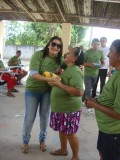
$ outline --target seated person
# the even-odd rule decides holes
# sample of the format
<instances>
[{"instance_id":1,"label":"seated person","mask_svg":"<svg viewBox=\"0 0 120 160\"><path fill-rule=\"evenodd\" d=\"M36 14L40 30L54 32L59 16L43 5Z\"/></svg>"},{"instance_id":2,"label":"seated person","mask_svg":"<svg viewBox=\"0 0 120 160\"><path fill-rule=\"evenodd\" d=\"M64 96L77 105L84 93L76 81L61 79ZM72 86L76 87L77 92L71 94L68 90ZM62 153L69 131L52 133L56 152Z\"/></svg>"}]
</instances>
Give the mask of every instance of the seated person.
<instances>
[{"instance_id":1,"label":"seated person","mask_svg":"<svg viewBox=\"0 0 120 160\"><path fill-rule=\"evenodd\" d=\"M16 53L16 55L10 58L8 62L8 66L19 66L21 63L20 55L21 57L21 52L19 49ZM17 67L18 68L12 68L13 72L18 74L17 79L17 83L18 85L22 85L22 83L20 82L22 78L26 76L27 75L27 71L26 71L22 69Z\"/></svg>"},{"instance_id":2,"label":"seated person","mask_svg":"<svg viewBox=\"0 0 120 160\"><path fill-rule=\"evenodd\" d=\"M7 87L8 91L7 96L11 97L15 97L13 93L12 95L12 92L17 92L19 91L15 89L14 86L16 85L17 81L15 76L8 72L9 73L5 72L7 73L0 73L0 76L2 80L6 81L7 85ZM0 59L0 71L5 71L5 67L2 61Z\"/></svg>"}]
</instances>

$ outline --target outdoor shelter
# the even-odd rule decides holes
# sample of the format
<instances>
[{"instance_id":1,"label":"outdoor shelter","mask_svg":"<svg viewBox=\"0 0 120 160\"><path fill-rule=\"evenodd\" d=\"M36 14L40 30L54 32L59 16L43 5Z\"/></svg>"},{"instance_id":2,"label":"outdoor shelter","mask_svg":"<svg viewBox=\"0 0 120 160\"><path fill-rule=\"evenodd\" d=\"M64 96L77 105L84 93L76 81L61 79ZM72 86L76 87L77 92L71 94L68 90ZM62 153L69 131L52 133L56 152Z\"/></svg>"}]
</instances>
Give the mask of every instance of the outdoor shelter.
<instances>
[{"instance_id":1,"label":"outdoor shelter","mask_svg":"<svg viewBox=\"0 0 120 160\"><path fill-rule=\"evenodd\" d=\"M77 25L96 26L110 28L120 28L120 0L0 0L0 20L8 20L23 21L42 22L57 23L61 23L63 28L62 36L64 45L64 51L66 51L70 40L70 30L71 24ZM1 34L0 37L2 37L2 32ZM2 24L0 27L1 28L2 28Z\"/></svg>"}]
</instances>

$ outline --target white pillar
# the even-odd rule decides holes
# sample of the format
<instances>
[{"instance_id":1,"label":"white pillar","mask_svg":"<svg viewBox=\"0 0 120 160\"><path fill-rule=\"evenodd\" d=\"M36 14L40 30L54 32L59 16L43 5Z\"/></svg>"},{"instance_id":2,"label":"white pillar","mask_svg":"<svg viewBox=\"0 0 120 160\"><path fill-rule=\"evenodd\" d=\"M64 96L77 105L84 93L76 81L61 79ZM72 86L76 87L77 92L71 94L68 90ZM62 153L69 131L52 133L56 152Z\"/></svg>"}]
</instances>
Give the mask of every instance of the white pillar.
<instances>
[{"instance_id":1,"label":"white pillar","mask_svg":"<svg viewBox=\"0 0 120 160\"><path fill-rule=\"evenodd\" d=\"M0 22L0 48L1 60L3 58L3 54L4 44L4 23L2 22Z\"/></svg>"},{"instance_id":2,"label":"white pillar","mask_svg":"<svg viewBox=\"0 0 120 160\"><path fill-rule=\"evenodd\" d=\"M71 24L69 23L63 23L62 26L62 33L63 47L63 54L65 54L68 50L68 45L70 44L71 34Z\"/></svg>"}]
</instances>

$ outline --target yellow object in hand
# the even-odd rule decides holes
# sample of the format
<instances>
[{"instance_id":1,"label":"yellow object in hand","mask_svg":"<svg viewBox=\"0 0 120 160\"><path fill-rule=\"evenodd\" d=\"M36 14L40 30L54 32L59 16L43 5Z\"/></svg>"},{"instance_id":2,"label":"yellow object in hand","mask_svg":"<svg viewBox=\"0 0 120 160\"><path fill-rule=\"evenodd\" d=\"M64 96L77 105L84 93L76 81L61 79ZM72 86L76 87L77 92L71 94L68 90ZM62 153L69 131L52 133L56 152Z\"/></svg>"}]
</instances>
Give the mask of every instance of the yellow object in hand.
<instances>
[{"instance_id":1,"label":"yellow object in hand","mask_svg":"<svg viewBox=\"0 0 120 160\"><path fill-rule=\"evenodd\" d=\"M44 73L43 71L43 76L48 77L48 78L52 77L52 74L54 73L45 71Z\"/></svg>"},{"instance_id":2,"label":"yellow object in hand","mask_svg":"<svg viewBox=\"0 0 120 160\"><path fill-rule=\"evenodd\" d=\"M45 71L44 73L43 71L43 76L50 78L51 77L57 77L57 75L51 72Z\"/></svg>"},{"instance_id":3,"label":"yellow object in hand","mask_svg":"<svg viewBox=\"0 0 120 160\"><path fill-rule=\"evenodd\" d=\"M51 72L49 72L45 71L43 74L44 76L49 78L52 77L57 77L57 75Z\"/></svg>"}]
</instances>

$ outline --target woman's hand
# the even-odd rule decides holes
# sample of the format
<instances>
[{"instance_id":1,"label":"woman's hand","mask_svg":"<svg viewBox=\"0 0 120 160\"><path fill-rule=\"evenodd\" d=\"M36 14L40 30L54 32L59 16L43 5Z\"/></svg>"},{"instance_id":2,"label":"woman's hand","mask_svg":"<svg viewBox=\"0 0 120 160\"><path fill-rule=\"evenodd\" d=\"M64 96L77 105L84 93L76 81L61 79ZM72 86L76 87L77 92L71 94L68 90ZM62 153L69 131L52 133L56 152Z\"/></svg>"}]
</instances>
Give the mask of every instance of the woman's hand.
<instances>
[{"instance_id":1,"label":"woman's hand","mask_svg":"<svg viewBox=\"0 0 120 160\"><path fill-rule=\"evenodd\" d=\"M86 98L85 100L85 104L87 107L88 108L96 108L96 106L98 103L95 99L91 98Z\"/></svg>"},{"instance_id":2,"label":"woman's hand","mask_svg":"<svg viewBox=\"0 0 120 160\"><path fill-rule=\"evenodd\" d=\"M59 86L61 83L61 79L58 75L57 77L53 77L49 78L49 80L48 84L52 86L52 85Z\"/></svg>"}]
</instances>

